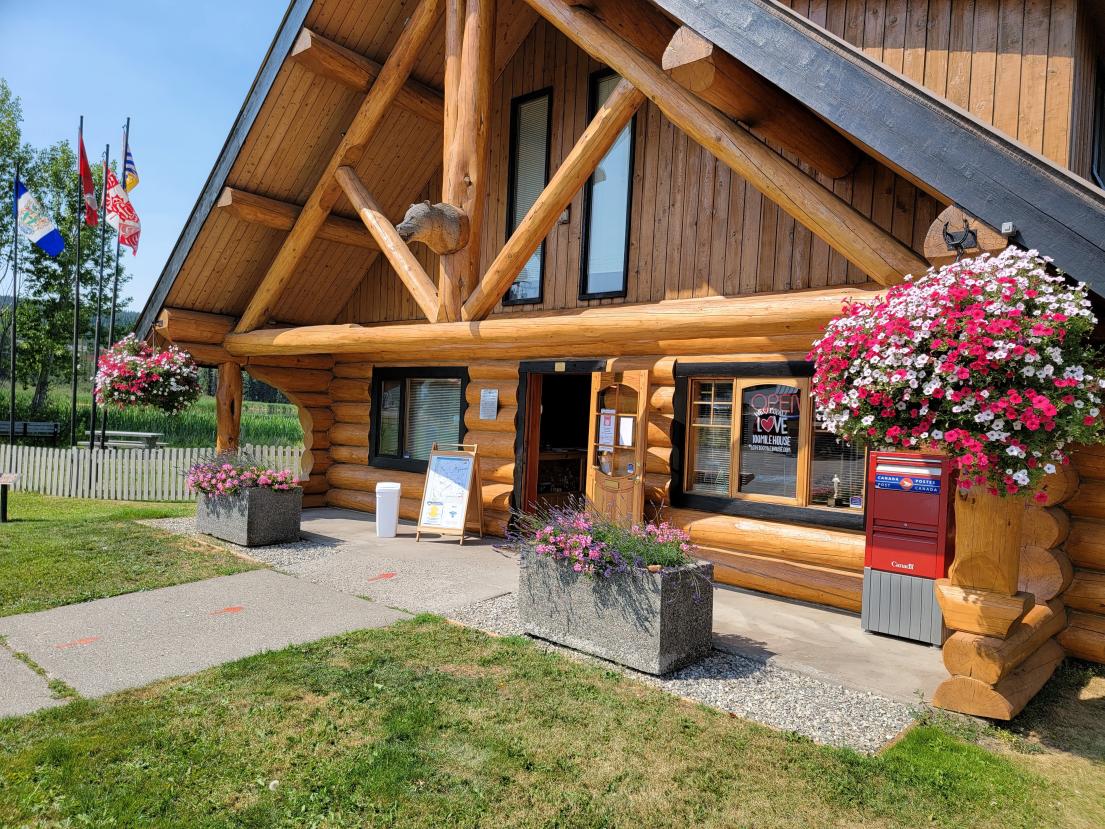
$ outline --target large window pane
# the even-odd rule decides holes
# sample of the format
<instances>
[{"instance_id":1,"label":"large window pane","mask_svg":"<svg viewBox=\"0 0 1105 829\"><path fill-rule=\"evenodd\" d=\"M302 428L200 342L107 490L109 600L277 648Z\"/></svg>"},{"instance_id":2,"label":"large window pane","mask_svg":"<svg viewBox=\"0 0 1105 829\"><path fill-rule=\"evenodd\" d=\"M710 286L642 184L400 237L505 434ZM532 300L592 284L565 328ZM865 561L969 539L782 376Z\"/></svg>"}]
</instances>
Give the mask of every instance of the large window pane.
<instances>
[{"instance_id":1,"label":"large window pane","mask_svg":"<svg viewBox=\"0 0 1105 829\"><path fill-rule=\"evenodd\" d=\"M509 184L510 204L508 234L516 228L543 190L547 181L548 140L551 94L544 93L537 96L515 101L512 134L511 180ZM544 241L530 258L508 291L505 301L512 302L535 301L540 300L544 253Z\"/></svg>"},{"instance_id":2,"label":"large window pane","mask_svg":"<svg viewBox=\"0 0 1105 829\"><path fill-rule=\"evenodd\" d=\"M630 182L632 171L633 128L632 123L621 132L613 146L599 164L589 183L587 212L587 245L584 256L583 294L624 293L626 286L626 244L629 222ZM594 110L605 102L620 80L618 75L607 75L596 81Z\"/></svg>"},{"instance_id":3,"label":"large window pane","mask_svg":"<svg viewBox=\"0 0 1105 829\"><path fill-rule=\"evenodd\" d=\"M809 504L823 506L862 509L865 475L865 452L846 443L830 432L816 427L813 434L813 446L811 460L810 493Z\"/></svg>"},{"instance_id":4,"label":"large window pane","mask_svg":"<svg viewBox=\"0 0 1105 829\"><path fill-rule=\"evenodd\" d=\"M741 427L738 489L739 493L789 498L797 497L801 400L799 387L779 384L759 384L742 388L740 397Z\"/></svg>"},{"instance_id":5,"label":"large window pane","mask_svg":"<svg viewBox=\"0 0 1105 829\"><path fill-rule=\"evenodd\" d=\"M399 455L399 434L401 419L402 391L403 385L401 381L395 380L381 382L377 447L377 454L395 457Z\"/></svg>"},{"instance_id":6,"label":"large window pane","mask_svg":"<svg viewBox=\"0 0 1105 829\"><path fill-rule=\"evenodd\" d=\"M691 425L694 446L691 471L690 489L697 493L729 496L730 488L733 382L697 381L692 384Z\"/></svg>"},{"instance_id":7,"label":"large window pane","mask_svg":"<svg viewBox=\"0 0 1105 829\"><path fill-rule=\"evenodd\" d=\"M437 378L415 379L407 380L407 416L405 436L404 456L411 459L428 460L433 443L455 443L459 440L462 385L460 378Z\"/></svg>"}]
</instances>

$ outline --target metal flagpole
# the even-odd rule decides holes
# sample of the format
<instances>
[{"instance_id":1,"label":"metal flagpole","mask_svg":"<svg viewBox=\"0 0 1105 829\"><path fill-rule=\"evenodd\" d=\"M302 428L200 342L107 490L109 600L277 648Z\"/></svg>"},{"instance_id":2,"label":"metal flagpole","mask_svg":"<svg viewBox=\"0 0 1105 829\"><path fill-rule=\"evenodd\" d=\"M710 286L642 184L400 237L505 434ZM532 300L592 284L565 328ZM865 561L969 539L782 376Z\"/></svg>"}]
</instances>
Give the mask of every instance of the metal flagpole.
<instances>
[{"instance_id":1,"label":"metal flagpole","mask_svg":"<svg viewBox=\"0 0 1105 829\"><path fill-rule=\"evenodd\" d=\"M14 445L16 410L16 349L17 343L16 326L18 283L18 239L19 233L18 224L18 200L14 199L16 213L13 225L13 243L12 264L13 268L12 283L11 311L12 317L11 321L10 388L8 436L10 445ZM19 181L20 165L17 159L15 170L15 178L13 184L13 194Z\"/></svg>"},{"instance_id":2,"label":"metal flagpole","mask_svg":"<svg viewBox=\"0 0 1105 829\"><path fill-rule=\"evenodd\" d=\"M110 147L106 144L103 163L104 177L103 196L101 202L101 240L98 284L96 304L95 323L92 360L93 377L95 377L98 362L100 343L102 302L104 286L104 268L106 252L106 198L107 194L106 179ZM89 451L93 450L95 446L96 418L97 411L94 382L91 406L91 416L89 428ZM93 466L90 461L90 481Z\"/></svg>"},{"instance_id":3,"label":"metal flagpole","mask_svg":"<svg viewBox=\"0 0 1105 829\"><path fill-rule=\"evenodd\" d=\"M75 218L76 224L76 252L73 287L74 293L72 342L71 413L70 446L77 446L77 393L79 364L80 289L81 253L81 233L85 208L81 164L81 149L83 145L83 115L80 115L77 154L77 194Z\"/></svg>"},{"instance_id":4,"label":"metal flagpole","mask_svg":"<svg viewBox=\"0 0 1105 829\"><path fill-rule=\"evenodd\" d=\"M115 332L116 310L118 292L120 261L121 235L118 231L116 237L115 264L111 305L109 319L109 325L108 348L115 344ZM126 191L126 166L129 147L129 135L130 117L127 117L124 129L124 139L121 165L122 187ZM102 412L101 425L101 450L106 444L107 409Z\"/></svg>"}]
</instances>

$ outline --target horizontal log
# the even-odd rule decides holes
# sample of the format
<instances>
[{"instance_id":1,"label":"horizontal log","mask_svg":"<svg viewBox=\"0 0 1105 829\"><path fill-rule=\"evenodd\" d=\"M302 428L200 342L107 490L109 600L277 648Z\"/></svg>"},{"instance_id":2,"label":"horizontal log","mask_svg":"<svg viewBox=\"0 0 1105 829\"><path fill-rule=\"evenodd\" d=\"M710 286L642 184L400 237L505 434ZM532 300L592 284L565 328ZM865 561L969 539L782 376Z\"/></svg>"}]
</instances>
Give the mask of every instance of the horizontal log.
<instances>
[{"instance_id":1,"label":"horizontal log","mask_svg":"<svg viewBox=\"0 0 1105 829\"><path fill-rule=\"evenodd\" d=\"M161 311L154 325L155 331L161 336L173 342L183 342L213 344L222 344L227 334L233 329L235 321L234 317L178 308L165 307Z\"/></svg>"},{"instance_id":2,"label":"horizontal log","mask_svg":"<svg viewBox=\"0 0 1105 829\"><path fill-rule=\"evenodd\" d=\"M247 359L245 364L249 366L268 367L297 368L331 370L334 364L334 358L329 355L261 355Z\"/></svg>"},{"instance_id":3,"label":"horizontal log","mask_svg":"<svg viewBox=\"0 0 1105 829\"><path fill-rule=\"evenodd\" d=\"M401 497L422 500L425 478L423 474L374 467L356 464L339 463L330 467L326 475L331 486L340 489L374 492L377 484L383 482L395 482L401 485ZM481 482L481 489L484 508L509 512L512 484L493 482Z\"/></svg>"},{"instance_id":4,"label":"horizontal log","mask_svg":"<svg viewBox=\"0 0 1105 829\"><path fill-rule=\"evenodd\" d=\"M246 366L249 374L257 379L276 388L284 393L303 391L308 392L327 392L332 378L331 372L327 370L322 370L276 367L261 366L251 364Z\"/></svg>"},{"instance_id":5,"label":"horizontal log","mask_svg":"<svg viewBox=\"0 0 1105 829\"><path fill-rule=\"evenodd\" d=\"M315 73L331 79L357 92L367 93L382 69L381 64L343 46L305 27L300 32L289 54L289 58ZM440 125L443 119L444 101L442 93L432 87L409 78L395 97L395 104L430 123Z\"/></svg>"},{"instance_id":6,"label":"horizontal log","mask_svg":"<svg viewBox=\"0 0 1105 829\"><path fill-rule=\"evenodd\" d=\"M281 201L257 194L225 186L216 204L216 208L222 214L232 216L241 221L281 231L290 231L303 208L299 204ZM380 249L376 241L360 222L331 214L323 223L317 234L318 239L375 251Z\"/></svg>"},{"instance_id":7,"label":"horizontal log","mask_svg":"<svg viewBox=\"0 0 1105 829\"><path fill-rule=\"evenodd\" d=\"M483 481L505 483L513 485L514 481L515 464L513 460L505 460L485 456L480 458L480 470Z\"/></svg>"},{"instance_id":8,"label":"horizontal log","mask_svg":"<svg viewBox=\"0 0 1105 829\"><path fill-rule=\"evenodd\" d=\"M766 521L743 517L721 515L685 509L670 509L664 516L667 521L687 531L695 544L715 548L767 556L778 559L862 573L864 565L865 537L864 533Z\"/></svg>"},{"instance_id":9,"label":"horizontal log","mask_svg":"<svg viewBox=\"0 0 1105 829\"><path fill-rule=\"evenodd\" d=\"M1056 638L1071 656L1088 661L1105 664L1105 615L1094 614L1073 610L1068 612L1068 627Z\"/></svg>"},{"instance_id":10,"label":"horizontal log","mask_svg":"<svg viewBox=\"0 0 1105 829\"><path fill-rule=\"evenodd\" d=\"M367 379L341 378L335 377L331 382L329 388L329 394L334 401L367 403L371 398L371 381Z\"/></svg>"},{"instance_id":11,"label":"horizontal log","mask_svg":"<svg viewBox=\"0 0 1105 829\"><path fill-rule=\"evenodd\" d=\"M300 470L306 474L323 474L332 466L334 462L328 450L305 450L301 457Z\"/></svg>"},{"instance_id":12,"label":"horizontal log","mask_svg":"<svg viewBox=\"0 0 1105 829\"><path fill-rule=\"evenodd\" d=\"M995 684L1014 670L1049 639L1061 632L1067 624L1066 612L1062 602L1054 600L1045 604L1036 604L1021 621L1014 624L1005 639L961 632L956 632L944 643L942 653L944 664L950 674L969 677L990 685Z\"/></svg>"},{"instance_id":13,"label":"horizontal log","mask_svg":"<svg viewBox=\"0 0 1105 829\"><path fill-rule=\"evenodd\" d=\"M1039 490L1046 496L1046 500L1042 502L1042 506L1055 506L1061 504L1069 511L1076 512L1069 503L1076 496L1076 492L1080 489L1078 473L1072 464L1066 464L1058 467L1055 473L1045 476ZM1105 509L1105 495L1102 495L1102 509ZM1105 483L1101 489L1105 493Z\"/></svg>"},{"instance_id":14,"label":"horizontal log","mask_svg":"<svg viewBox=\"0 0 1105 829\"><path fill-rule=\"evenodd\" d=\"M649 406L651 410L662 414L670 415L674 414L674 386L651 386L649 392L650 396L649 401Z\"/></svg>"},{"instance_id":15,"label":"horizontal log","mask_svg":"<svg viewBox=\"0 0 1105 829\"><path fill-rule=\"evenodd\" d=\"M325 493L322 494L304 494L302 501L302 505L304 509L321 508L328 506Z\"/></svg>"},{"instance_id":16,"label":"horizontal log","mask_svg":"<svg viewBox=\"0 0 1105 829\"><path fill-rule=\"evenodd\" d=\"M650 374L650 381L656 385L674 385L674 370L676 362L676 358L672 356L647 356L643 357L619 357L608 360L606 370L610 372L620 372L634 370L648 370Z\"/></svg>"},{"instance_id":17,"label":"horizontal log","mask_svg":"<svg viewBox=\"0 0 1105 829\"><path fill-rule=\"evenodd\" d=\"M332 402L329 394L324 392L295 392L295 404L302 407L309 408L329 408Z\"/></svg>"},{"instance_id":18,"label":"horizontal log","mask_svg":"<svg viewBox=\"0 0 1105 829\"><path fill-rule=\"evenodd\" d=\"M464 420L466 428L473 430L498 432L513 435L515 431L515 422L517 414L517 406L500 406L494 420L486 420L481 418L479 409L478 405L469 405L465 412Z\"/></svg>"},{"instance_id":19,"label":"horizontal log","mask_svg":"<svg viewBox=\"0 0 1105 829\"><path fill-rule=\"evenodd\" d=\"M1018 590L1033 594L1037 603L1050 601L1065 591L1070 585L1073 578L1073 568L1067 555L1061 548L1046 548L1034 545L1024 545L1021 550Z\"/></svg>"},{"instance_id":20,"label":"horizontal log","mask_svg":"<svg viewBox=\"0 0 1105 829\"><path fill-rule=\"evenodd\" d=\"M251 357L237 357L218 344L182 341L173 343L176 347L189 353L199 366L216 367L224 363L237 363L244 367L248 365L293 368L329 369L333 364L333 359L326 355L267 355Z\"/></svg>"},{"instance_id":21,"label":"horizontal log","mask_svg":"<svg viewBox=\"0 0 1105 829\"><path fill-rule=\"evenodd\" d=\"M1069 588L1063 593L1062 598L1067 607L1092 613L1105 614L1105 572L1076 568Z\"/></svg>"},{"instance_id":22,"label":"horizontal log","mask_svg":"<svg viewBox=\"0 0 1105 829\"><path fill-rule=\"evenodd\" d=\"M498 393L498 406L503 407L509 407L516 406L518 384L517 380L511 381L476 381L471 379L466 388L466 400L470 407L476 407L480 406L481 392L486 389L495 389Z\"/></svg>"},{"instance_id":23,"label":"horizontal log","mask_svg":"<svg viewBox=\"0 0 1105 829\"><path fill-rule=\"evenodd\" d=\"M1082 478L1105 480L1105 445L1095 445L1091 446L1081 446L1074 448L1071 452L1072 463Z\"/></svg>"},{"instance_id":24,"label":"horizontal log","mask_svg":"<svg viewBox=\"0 0 1105 829\"><path fill-rule=\"evenodd\" d=\"M329 487L325 474L310 474L307 480L300 482L305 495L318 494L325 493Z\"/></svg>"},{"instance_id":25,"label":"horizontal log","mask_svg":"<svg viewBox=\"0 0 1105 829\"><path fill-rule=\"evenodd\" d=\"M670 505L670 476L660 473L646 473L644 477L645 502L655 508L664 508Z\"/></svg>"},{"instance_id":26,"label":"horizontal log","mask_svg":"<svg viewBox=\"0 0 1105 829\"><path fill-rule=\"evenodd\" d=\"M1025 511L1022 521L1022 539L1024 543L1046 548L1052 548L1061 545L1067 538L1070 531L1070 521L1068 513L1060 507L1047 508L1043 507L1029 506Z\"/></svg>"},{"instance_id":27,"label":"horizontal log","mask_svg":"<svg viewBox=\"0 0 1105 829\"><path fill-rule=\"evenodd\" d=\"M371 411L368 403L358 403L336 402L331 404L330 408L336 422L359 424L369 425Z\"/></svg>"},{"instance_id":28,"label":"horizontal log","mask_svg":"<svg viewBox=\"0 0 1105 829\"><path fill-rule=\"evenodd\" d=\"M304 433L304 438L305 448L315 450L329 449L331 444L328 431L313 431Z\"/></svg>"},{"instance_id":29,"label":"horizontal log","mask_svg":"<svg viewBox=\"0 0 1105 829\"><path fill-rule=\"evenodd\" d=\"M483 457L514 460L515 454L515 436L513 432L509 433L482 431L473 430L466 433L464 440L465 444L478 444L478 454L481 458L481 466Z\"/></svg>"},{"instance_id":30,"label":"horizontal log","mask_svg":"<svg viewBox=\"0 0 1105 829\"><path fill-rule=\"evenodd\" d=\"M470 363L467 367L470 381L477 382L494 381L514 381L516 386L519 374L517 362L489 362L478 361Z\"/></svg>"},{"instance_id":31,"label":"horizontal log","mask_svg":"<svg viewBox=\"0 0 1105 829\"><path fill-rule=\"evenodd\" d=\"M698 547L697 556L715 563L714 580L719 583L727 584L783 597L855 611L860 611L863 577L859 574L749 554Z\"/></svg>"},{"instance_id":32,"label":"horizontal log","mask_svg":"<svg viewBox=\"0 0 1105 829\"><path fill-rule=\"evenodd\" d=\"M1006 637L1013 624L1023 618L1034 605L1034 600L1031 594L1021 592L1011 596L990 591L953 585L948 579L938 579L936 583L936 596L943 613L945 623L950 629L987 636Z\"/></svg>"},{"instance_id":33,"label":"horizontal log","mask_svg":"<svg viewBox=\"0 0 1105 829\"><path fill-rule=\"evenodd\" d=\"M663 448L671 448L671 432L674 421L673 415L653 412L648 415L647 426L647 445Z\"/></svg>"},{"instance_id":34,"label":"horizontal log","mask_svg":"<svg viewBox=\"0 0 1105 829\"><path fill-rule=\"evenodd\" d=\"M373 364L365 362L335 362L332 370L335 378L352 379L361 379L370 380L372 376Z\"/></svg>"},{"instance_id":35,"label":"horizontal log","mask_svg":"<svg viewBox=\"0 0 1105 829\"><path fill-rule=\"evenodd\" d=\"M355 424L335 423L329 430L329 436L332 444L348 446L368 446L369 436L368 429L361 425Z\"/></svg>"},{"instance_id":36,"label":"horizontal log","mask_svg":"<svg viewBox=\"0 0 1105 829\"><path fill-rule=\"evenodd\" d=\"M320 431L329 429L335 420L333 412L330 408L313 408L299 407L300 422L304 432L311 431Z\"/></svg>"},{"instance_id":37,"label":"horizontal log","mask_svg":"<svg viewBox=\"0 0 1105 829\"><path fill-rule=\"evenodd\" d=\"M1076 492L1064 503L1064 508L1073 516L1086 518L1105 519L1105 481L1089 479L1079 485Z\"/></svg>"},{"instance_id":38,"label":"horizontal log","mask_svg":"<svg viewBox=\"0 0 1105 829\"><path fill-rule=\"evenodd\" d=\"M1049 640L1021 664L1017 669L993 686L969 677L955 676L943 682L937 689L933 697L933 705L939 708L976 716L999 720L1009 720L1016 716L1044 685L1054 672L1065 656L1063 649L1055 640Z\"/></svg>"},{"instance_id":39,"label":"horizontal log","mask_svg":"<svg viewBox=\"0 0 1105 829\"><path fill-rule=\"evenodd\" d=\"M369 450L367 445L361 446L334 445L330 448L329 453L335 463L368 465L369 461Z\"/></svg>"},{"instance_id":40,"label":"horizontal log","mask_svg":"<svg viewBox=\"0 0 1105 829\"><path fill-rule=\"evenodd\" d=\"M371 353L374 359L390 358L411 360L412 355L438 354L460 360L499 348L513 357L544 356L569 350L592 354L598 346L613 356L632 353L624 349L630 344L653 349L652 354L691 353L663 350L667 340L676 345L686 341L691 331L707 351L727 350L728 338L763 337L764 350L778 350L777 338L793 333L812 338L839 312L846 298L867 299L878 295L878 286L864 285L746 296L672 300L642 305L612 305L588 307L572 311L544 312L499 316L476 323L428 323L367 326L352 324L305 326L294 328L264 328L228 336L224 343L231 353L242 357L262 354Z\"/></svg>"},{"instance_id":41,"label":"horizontal log","mask_svg":"<svg viewBox=\"0 0 1105 829\"><path fill-rule=\"evenodd\" d=\"M670 465L671 447L650 446L646 448L645 463L645 471L649 473L653 473L670 475L671 467Z\"/></svg>"},{"instance_id":42,"label":"horizontal log","mask_svg":"<svg viewBox=\"0 0 1105 829\"><path fill-rule=\"evenodd\" d=\"M331 488L326 493L327 506L337 507L375 513L376 507L374 492ZM502 537L506 535L509 514L497 511L484 513L484 534ZM417 521L422 503L419 499L401 497L399 507L399 518L408 521Z\"/></svg>"},{"instance_id":43,"label":"horizontal log","mask_svg":"<svg viewBox=\"0 0 1105 829\"><path fill-rule=\"evenodd\" d=\"M233 362L244 364L249 358L239 358L232 355L220 344L216 344L197 342L178 342L174 341L173 345L189 354L197 365L207 367L216 367L223 364Z\"/></svg>"},{"instance_id":44,"label":"horizontal log","mask_svg":"<svg viewBox=\"0 0 1105 829\"><path fill-rule=\"evenodd\" d=\"M1105 571L1105 521L1083 518L1077 518L1070 522L1070 533L1066 541L1065 548L1072 563L1077 567Z\"/></svg>"}]
</instances>

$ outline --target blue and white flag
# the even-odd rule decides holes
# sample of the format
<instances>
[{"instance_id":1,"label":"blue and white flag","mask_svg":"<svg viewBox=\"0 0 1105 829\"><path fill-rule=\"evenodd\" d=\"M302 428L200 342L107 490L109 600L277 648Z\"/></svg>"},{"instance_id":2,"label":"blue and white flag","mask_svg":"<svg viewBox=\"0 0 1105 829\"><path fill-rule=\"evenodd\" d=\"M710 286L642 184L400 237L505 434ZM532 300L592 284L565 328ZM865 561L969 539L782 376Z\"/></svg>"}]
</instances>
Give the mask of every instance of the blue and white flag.
<instances>
[{"instance_id":1,"label":"blue and white flag","mask_svg":"<svg viewBox=\"0 0 1105 829\"><path fill-rule=\"evenodd\" d=\"M28 238L50 256L57 257L64 249L64 240L53 221L47 214L38 199L16 178L14 194L14 210L18 231Z\"/></svg>"}]
</instances>

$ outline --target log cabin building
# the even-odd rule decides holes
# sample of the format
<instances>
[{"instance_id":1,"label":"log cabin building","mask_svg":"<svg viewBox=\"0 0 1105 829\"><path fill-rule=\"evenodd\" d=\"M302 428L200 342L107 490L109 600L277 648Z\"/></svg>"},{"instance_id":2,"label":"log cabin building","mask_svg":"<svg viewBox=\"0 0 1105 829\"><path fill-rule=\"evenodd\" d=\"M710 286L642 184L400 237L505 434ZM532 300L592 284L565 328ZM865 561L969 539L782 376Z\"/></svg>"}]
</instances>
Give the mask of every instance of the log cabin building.
<instances>
[{"instance_id":1,"label":"log cabin building","mask_svg":"<svg viewBox=\"0 0 1105 829\"><path fill-rule=\"evenodd\" d=\"M808 348L847 297L863 297L955 257L943 232L970 226L980 249L998 250L1010 242L1051 255L1060 268L1105 296L1105 24L1095 0L294 0L138 325L141 334L188 348L200 363L219 366L219 448L236 447L241 368L281 389L300 409L306 444L302 466L307 504L373 511L376 482L402 483L401 516L416 518L429 448L434 441L479 444L486 529L505 534L510 509L586 495L604 512L629 520L659 514L688 530L721 582L856 612L860 608L864 545L864 457L819 429L810 410ZM1105 662L1105 452L1088 450L1047 485L1049 502L1026 513L1019 589L1032 597L1002 631L961 620L944 650L950 674L937 704L1001 718L1015 715L1066 654ZM613 436L599 434L598 410L615 409ZM970 594L963 605L989 607L987 596Z\"/></svg>"}]
</instances>

